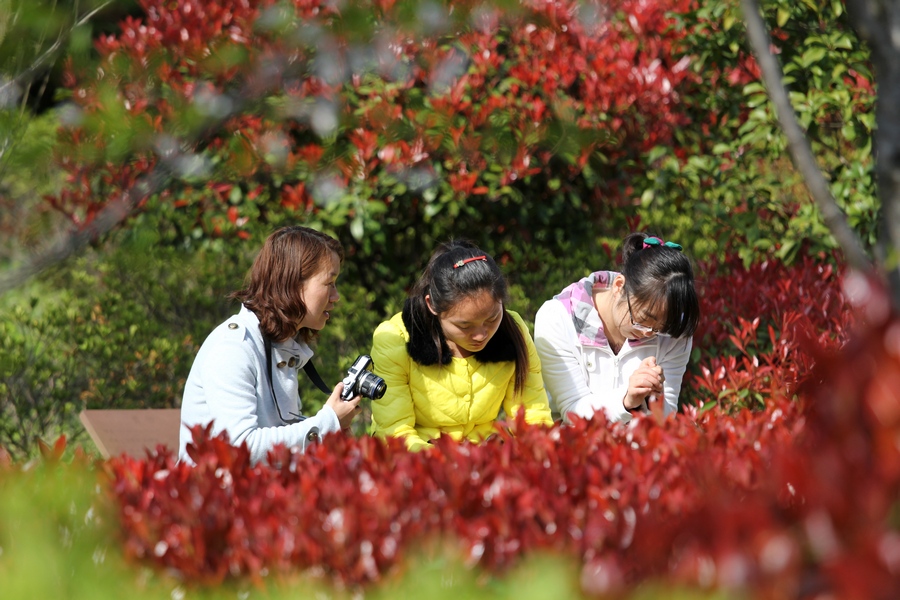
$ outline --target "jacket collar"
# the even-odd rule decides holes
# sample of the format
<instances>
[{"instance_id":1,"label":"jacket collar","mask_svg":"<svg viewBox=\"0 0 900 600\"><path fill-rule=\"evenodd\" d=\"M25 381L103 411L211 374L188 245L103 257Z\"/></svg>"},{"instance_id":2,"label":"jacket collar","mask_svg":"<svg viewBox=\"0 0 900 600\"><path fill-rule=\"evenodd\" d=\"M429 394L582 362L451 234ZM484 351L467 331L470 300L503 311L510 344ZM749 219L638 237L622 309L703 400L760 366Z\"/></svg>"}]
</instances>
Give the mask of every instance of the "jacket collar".
<instances>
[{"instance_id":1,"label":"jacket collar","mask_svg":"<svg viewBox=\"0 0 900 600\"><path fill-rule=\"evenodd\" d=\"M314 353L306 343L295 338L290 338L280 342L272 342L272 348L281 355L281 353L301 359L299 364L304 364L312 357ZM261 349L264 345L264 338L259 326L259 320L255 313L242 305L239 313L238 318Z\"/></svg>"},{"instance_id":2,"label":"jacket collar","mask_svg":"<svg viewBox=\"0 0 900 600\"><path fill-rule=\"evenodd\" d=\"M568 286L553 298L562 303L571 317L579 341L583 346L604 347L609 347L608 340L603 329L603 323L595 306L593 300L594 291L600 289L609 289L618 273L611 271L598 271ZM650 341L655 340L657 336L647 338L626 340L628 345L635 347L643 345Z\"/></svg>"}]
</instances>

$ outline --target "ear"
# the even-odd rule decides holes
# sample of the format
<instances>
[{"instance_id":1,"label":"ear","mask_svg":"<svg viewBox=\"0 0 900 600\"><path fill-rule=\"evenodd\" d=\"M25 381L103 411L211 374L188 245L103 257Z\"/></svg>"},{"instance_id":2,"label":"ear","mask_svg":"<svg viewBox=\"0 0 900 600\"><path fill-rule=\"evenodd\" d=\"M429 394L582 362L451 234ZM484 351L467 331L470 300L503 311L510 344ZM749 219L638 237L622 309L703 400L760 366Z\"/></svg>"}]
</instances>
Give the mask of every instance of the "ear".
<instances>
[{"instance_id":1,"label":"ear","mask_svg":"<svg viewBox=\"0 0 900 600\"><path fill-rule=\"evenodd\" d=\"M438 316L438 315L437 311L433 308L430 294L426 294L425 297L425 302L428 309L433 315Z\"/></svg>"},{"instance_id":2,"label":"ear","mask_svg":"<svg viewBox=\"0 0 900 600\"><path fill-rule=\"evenodd\" d=\"M616 274L611 286L611 289L618 294L624 293L625 277L621 274Z\"/></svg>"}]
</instances>

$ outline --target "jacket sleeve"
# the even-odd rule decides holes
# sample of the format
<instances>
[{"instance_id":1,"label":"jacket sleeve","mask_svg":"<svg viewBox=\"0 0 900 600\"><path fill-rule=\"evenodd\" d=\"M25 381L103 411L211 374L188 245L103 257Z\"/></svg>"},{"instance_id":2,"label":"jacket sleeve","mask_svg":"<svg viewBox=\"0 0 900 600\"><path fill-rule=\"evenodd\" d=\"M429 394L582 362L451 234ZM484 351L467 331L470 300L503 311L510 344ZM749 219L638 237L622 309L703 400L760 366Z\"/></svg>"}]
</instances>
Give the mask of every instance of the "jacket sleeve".
<instances>
[{"instance_id":1,"label":"jacket sleeve","mask_svg":"<svg viewBox=\"0 0 900 600\"><path fill-rule=\"evenodd\" d=\"M597 410L603 409L607 418L612 421L629 421L632 415L625 409L623 402L628 386L620 386L601 394L592 393L580 361L582 354L571 318L561 303L555 300L549 300L537 311L535 323L535 346L541 361L543 378L552 404L565 420L569 414L590 418Z\"/></svg>"},{"instance_id":2,"label":"jacket sleeve","mask_svg":"<svg viewBox=\"0 0 900 600\"><path fill-rule=\"evenodd\" d=\"M682 339L666 339L660 338L660 356L658 356L658 364L662 367L665 380L664 387L665 397L664 414L668 415L678 411L678 401L685 371L692 352L692 338Z\"/></svg>"},{"instance_id":3,"label":"jacket sleeve","mask_svg":"<svg viewBox=\"0 0 900 600\"><path fill-rule=\"evenodd\" d=\"M408 449L415 451L427 447L427 443L418 434L415 428L416 418L410 384L411 361L406 348L406 340L398 327L389 320L378 325L373 335L373 344L371 353L374 363L374 372L385 380L387 388L383 398L372 402L372 414L376 435L383 437L389 436L403 438Z\"/></svg>"},{"instance_id":4,"label":"jacket sleeve","mask_svg":"<svg viewBox=\"0 0 900 600\"><path fill-rule=\"evenodd\" d=\"M508 418L514 419L520 408L525 407L525 422L530 425L553 425L547 394L542 377L541 361L527 327L520 315L512 311L508 311L518 326L526 343L528 355L529 369L524 388L518 395L515 391L515 377L511 378L504 401L504 410Z\"/></svg>"},{"instance_id":5,"label":"jacket sleeve","mask_svg":"<svg viewBox=\"0 0 900 600\"><path fill-rule=\"evenodd\" d=\"M314 416L294 424L264 427L259 427L259 403L273 401L265 394L261 400L257 393L257 381L266 375L259 372L259 366L250 343L245 339L240 341L224 336L215 341L214 352L205 354L198 366L200 379L203 383L204 393L213 421L213 435L226 430L232 444L237 445L246 442L253 462L257 463L263 460L275 444L282 444L289 447L298 446L304 451L310 442L314 442L326 434L340 431L340 423L335 412L329 407L324 407Z\"/></svg>"}]
</instances>

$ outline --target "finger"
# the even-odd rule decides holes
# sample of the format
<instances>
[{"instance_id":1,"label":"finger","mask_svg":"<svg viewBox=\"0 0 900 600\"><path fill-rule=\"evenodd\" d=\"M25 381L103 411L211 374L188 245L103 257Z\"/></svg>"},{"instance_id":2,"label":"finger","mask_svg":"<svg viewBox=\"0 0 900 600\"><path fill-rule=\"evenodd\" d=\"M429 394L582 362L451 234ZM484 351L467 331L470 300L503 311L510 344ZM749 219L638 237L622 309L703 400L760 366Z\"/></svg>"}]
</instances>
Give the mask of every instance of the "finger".
<instances>
[{"instance_id":1,"label":"finger","mask_svg":"<svg viewBox=\"0 0 900 600\"><path fill-rule=\"evenodd\" d=\"M630 391L633 395L642 397L647 395L651 393L659 391L651 385L635 385Z\"/></svg>"},{"instance_id":2,"label":"finger","mask_svg":"<svg viewBox=\"0 0 900 600\"><path fill-rule=\"evenodd\" d=\"M640 382L640 388L649 392L660 392L663 388L661 383L658 378L654 377L649 377Z\"/></svg>"},{"instance_id":3,"label":"finger","mask_svg":"<svg viewBox=\"0 0 900 600\"><path fill-rule=\"evenodd\" d=\"M340 399L340 396L343 391L344 387L343 381L339 381L334 388L330 397L330 398Z\"/></svg>"}]
</instances>

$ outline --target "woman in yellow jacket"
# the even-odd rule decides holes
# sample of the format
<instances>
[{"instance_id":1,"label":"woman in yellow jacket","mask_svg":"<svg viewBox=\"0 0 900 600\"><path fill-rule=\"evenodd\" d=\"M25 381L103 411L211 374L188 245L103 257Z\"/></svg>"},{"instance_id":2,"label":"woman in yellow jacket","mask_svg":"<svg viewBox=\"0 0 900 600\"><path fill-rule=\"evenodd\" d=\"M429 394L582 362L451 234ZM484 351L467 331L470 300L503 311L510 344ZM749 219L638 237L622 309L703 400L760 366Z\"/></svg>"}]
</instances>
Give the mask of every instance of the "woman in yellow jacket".
<instances>
[{"instance_id":1,"label":"woman in yellow jacket","mask_svg":"<svg viewBox=\"0 0 900 600\"><path fill-rule=\"evenodd\" d=\"M405 303L402 312L380 324L374 333L372 355L375 373L385 379L387 390L383 398L373 402L372 409L376 435L404 438L409 450L421 450L433 438L447 434L456 440L481 441L492 433L501 408L510 420L524 407L526 423L550 425L552 421L548 400L541 376L540 361L527 328L519 314L506 309L508 298L506 281L493 259L470 242L454 241L442 245L436 250Z\"/></svg>"}]
</instances>

